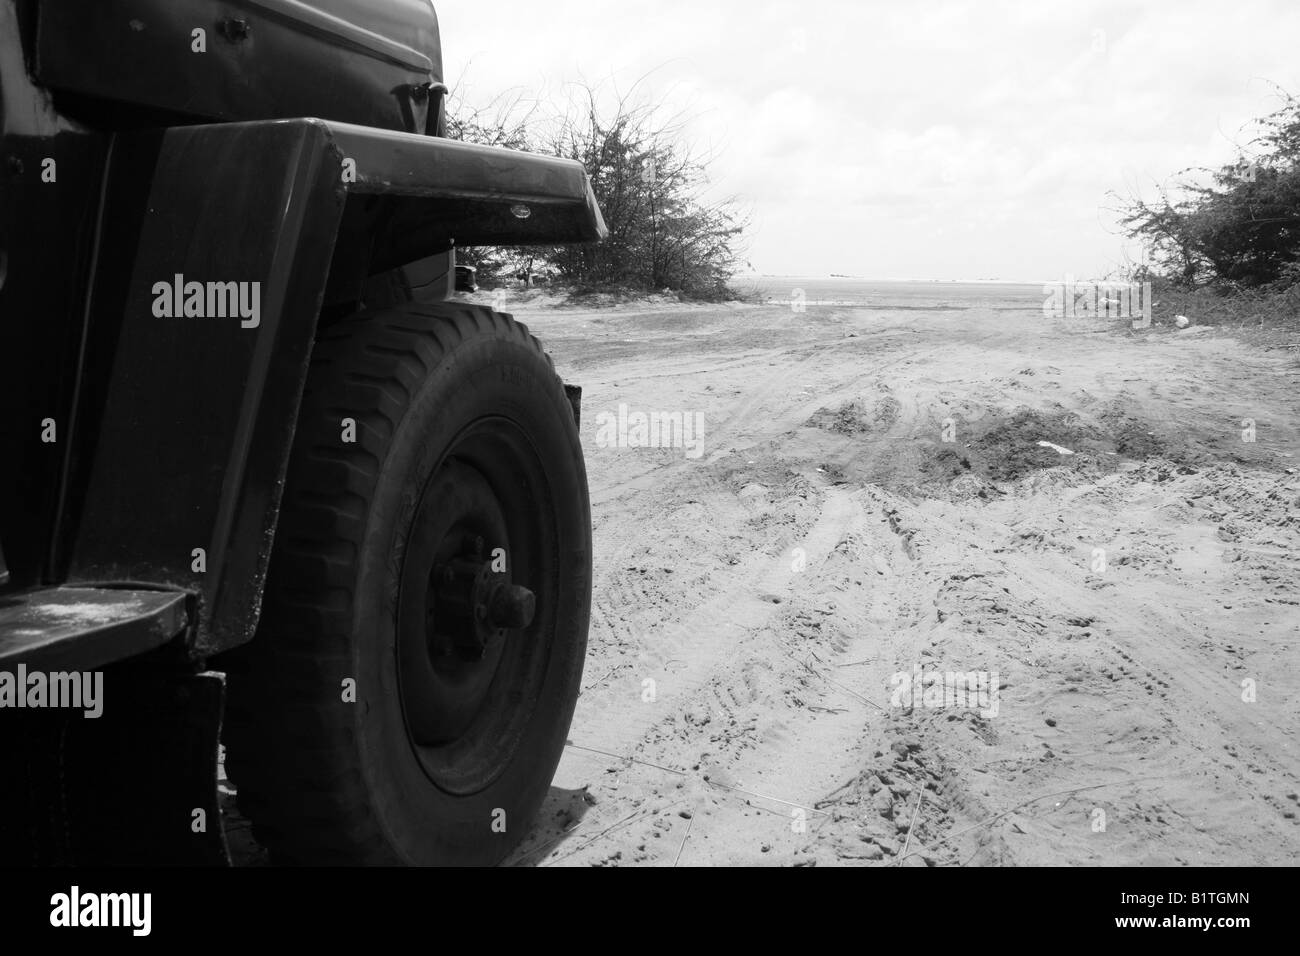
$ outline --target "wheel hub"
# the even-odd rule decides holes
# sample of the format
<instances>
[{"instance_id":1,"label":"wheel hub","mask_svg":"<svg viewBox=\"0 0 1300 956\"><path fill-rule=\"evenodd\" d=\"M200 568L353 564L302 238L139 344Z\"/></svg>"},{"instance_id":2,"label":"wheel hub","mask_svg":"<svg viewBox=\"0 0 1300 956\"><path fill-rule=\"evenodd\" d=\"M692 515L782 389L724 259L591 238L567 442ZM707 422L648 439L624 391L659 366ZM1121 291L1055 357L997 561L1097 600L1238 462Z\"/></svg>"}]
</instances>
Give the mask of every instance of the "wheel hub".
<instances>
[{"instance_id":1,"label":"wheel hub","mask_svg":"<svg viewBox=\"0 0 1300 956\"><path fill-rule=\"evenodd\" d=\"M477 662L483 659L491 642L505 639L509 632L527 629L535 615L536 601L533 591L512 583L508 570L497 568L498 561L485 553L484 538L470 535L459 553L450 560L435 566L431 575L427 615L427 626L430 655L435 659L453 655L466 662Z\"/></svg>"},{"instance_id":2,"label":"wheel hub","mask_svg":"<svg viewBox=\"0 0 1300 956\"><path fill-rule=\"evenodd\" d=\"M560 572L551 543L557 538L547 471L527 432L500 418L485 418L463 430L427 479L404 540L397 621L398 687L409 740L427 776L447 793L474 793L489 785L524 736L538 701L533 691L545 678Z\"/></svg>"}]
</instances>

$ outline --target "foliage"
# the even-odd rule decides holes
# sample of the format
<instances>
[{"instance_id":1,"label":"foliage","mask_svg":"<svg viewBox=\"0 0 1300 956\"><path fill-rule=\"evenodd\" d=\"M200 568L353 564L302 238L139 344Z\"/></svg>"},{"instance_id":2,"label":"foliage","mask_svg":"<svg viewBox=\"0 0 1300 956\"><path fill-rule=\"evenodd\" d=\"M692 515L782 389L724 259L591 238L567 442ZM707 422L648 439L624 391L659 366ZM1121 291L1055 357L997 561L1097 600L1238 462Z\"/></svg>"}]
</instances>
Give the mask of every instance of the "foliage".
<instances>
[{"instance_id":1,"label":"foliage","mask_svg":"<svg viewBox=\"0 0 1300 956\"><path fill-rule=\"evenodd\" d=\"M592 86L580 86L562 110L544 111L520 98L495 100L483 109L467 108L462 97L448 124L449 135L465 141L534 151L577 161L585 165L611 236L605 243L562 247L458 250L458 258L498 276L534 272L548 273L577 289L630 288L646 291L670 291L708 298L726 297L748 218L734 199L707 199L711 156L700 156L687 141L680 117L664 118L660 110L625 96L610 96Z\"/></svg>"},{"instance_id":2,"label":"foliage","mask_svg":"<svg viewBox=\"0 0 1300 956\"><path fill-rule=\"evenodd\" d=\"M1285 93L1283 106L1259 121L1260 133L1248 144L1253 154L1216 169L1185 170L1173 190L1162 189L1156 202L1130 199L1120 220L1127 233L1148 243L1153 274L1163 275L1185 288L1208 284L1228 290L1286 289L1300 281L1300 100ZM1187 180L1188 174L1202 173L1201 182Z\"/></svg>"}]
</instances>

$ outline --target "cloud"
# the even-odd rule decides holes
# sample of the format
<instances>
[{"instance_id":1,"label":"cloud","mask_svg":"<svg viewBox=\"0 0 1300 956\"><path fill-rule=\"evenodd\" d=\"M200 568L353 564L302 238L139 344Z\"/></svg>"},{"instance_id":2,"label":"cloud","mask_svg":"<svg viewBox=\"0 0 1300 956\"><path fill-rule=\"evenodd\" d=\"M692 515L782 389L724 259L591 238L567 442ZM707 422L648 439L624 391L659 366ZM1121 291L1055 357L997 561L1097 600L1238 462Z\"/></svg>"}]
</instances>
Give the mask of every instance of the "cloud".
<instances>
[{"instance_id":1,"label":"cloud","mask_svg":"<svg viewBox=\"0 0 1300 956\"><path fill-rule=\"evenodd\" d=\"M499 0L440 8L445 60L453 81L465 70L472 99L514 87L562 98L574 80L607 81L626 91L640 78L639 93L668 110L690 112L689 136L716 154L714 193L739 195L755 212L749 257L760 271L934 277L1036 277L1104 271L1122 258L1107 193L1148 189L1189 165L1210 165L1230 159L1245 139L1239 128L1277 105L1267 80L1300 91L1293 39L1300 34L1300 6L1287 0L1038 3L1001 0L923 2L672 0L619 2Z\"/></svg>"}]
</instances>

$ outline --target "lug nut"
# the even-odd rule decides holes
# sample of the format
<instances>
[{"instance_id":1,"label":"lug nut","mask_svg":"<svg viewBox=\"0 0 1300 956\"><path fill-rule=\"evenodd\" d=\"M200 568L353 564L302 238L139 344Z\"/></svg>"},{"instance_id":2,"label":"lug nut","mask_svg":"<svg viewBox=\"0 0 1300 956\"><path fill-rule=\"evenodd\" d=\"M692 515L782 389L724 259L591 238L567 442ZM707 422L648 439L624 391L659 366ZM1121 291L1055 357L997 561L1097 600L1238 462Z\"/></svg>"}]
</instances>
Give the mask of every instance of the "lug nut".
<instances>
[{"instance_id":1,"label":"lug nut","mask_svg":"<svg viewBox=\"0 0 1300 956\"><path fill-rule=\"evenodd\" d=\"M536 599L532 591L524 587L516 585L503 586L495 590L490 600L488 612L490 622L494 627L519 629L528 627L532 622L535 612Z\"/></svg>"}]
</instances>

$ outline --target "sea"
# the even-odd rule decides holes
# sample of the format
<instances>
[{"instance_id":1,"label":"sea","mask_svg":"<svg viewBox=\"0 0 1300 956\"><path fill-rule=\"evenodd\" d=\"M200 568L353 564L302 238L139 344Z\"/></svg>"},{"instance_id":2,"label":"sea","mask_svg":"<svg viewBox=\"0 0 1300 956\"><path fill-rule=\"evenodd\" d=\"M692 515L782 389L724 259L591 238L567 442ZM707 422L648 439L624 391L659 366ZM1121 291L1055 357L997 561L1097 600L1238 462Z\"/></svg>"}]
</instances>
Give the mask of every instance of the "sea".
<instances>
[{"instance_id":1,"label":"sea","mask_svg":"<svg viewBox=\"0 0 1300 956\"><path fill-rule=\"evenodd\" d=\"M1033 311L1041 314L1045 299L1044 282L1007 282L987 280L883 280L836 276L744 276L733 279L732 286L742 293L758 293L764 302L783 303L794 301L801 296L808 305L831 306L851 306L870 309L943 311L977 309L1000 311Z\"/></svg>"}]
</instances>

